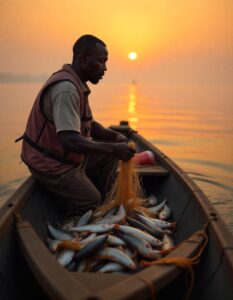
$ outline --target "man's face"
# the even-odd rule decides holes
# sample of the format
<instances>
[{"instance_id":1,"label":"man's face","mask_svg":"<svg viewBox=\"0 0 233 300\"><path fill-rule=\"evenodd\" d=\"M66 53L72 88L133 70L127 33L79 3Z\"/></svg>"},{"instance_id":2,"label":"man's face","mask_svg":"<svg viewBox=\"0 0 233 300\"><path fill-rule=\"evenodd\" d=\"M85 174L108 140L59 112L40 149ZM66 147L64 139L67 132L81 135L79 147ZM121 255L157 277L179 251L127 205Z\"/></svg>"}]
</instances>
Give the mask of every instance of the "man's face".
<instances>
[{"instance_id":1,"label":"man's face","mask_svg":"<svg viewBox=\"0 0 233 300\"><path fill-rule=\"evenodd\" d=\"M94 84L97 84L99 81L104 76L106 69L107 71L106 64L106 63L108 59L108 52L105 46L101 45L102 44L97 44L95 48L93 49L91 54L87 55L83 64L83 72L87 81L89 81Z\"/></svg>"}]
</instances>

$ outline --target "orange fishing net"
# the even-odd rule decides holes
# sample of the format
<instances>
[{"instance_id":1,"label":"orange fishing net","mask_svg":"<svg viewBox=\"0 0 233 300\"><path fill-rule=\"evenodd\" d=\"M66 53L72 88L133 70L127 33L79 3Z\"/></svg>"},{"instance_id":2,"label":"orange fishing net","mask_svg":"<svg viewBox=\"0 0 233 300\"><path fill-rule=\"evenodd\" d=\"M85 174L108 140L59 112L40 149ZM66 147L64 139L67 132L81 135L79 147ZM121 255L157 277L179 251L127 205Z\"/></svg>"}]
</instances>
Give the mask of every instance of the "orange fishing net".
<instances>
[{"instance_id":1,"label":"orange fishing net","mask_svg":"<svg viewBox=\"0 0 233 300\"><path fill-rule=\"evenodd\" d=\"M62 241L58 244L57 249L58 250L68 249L78 251L76 250L80 250L81 247L79 243L75 241L69 240L65 240L63 241Z\"/></svg>"},{"instance_id":2,"label":"orange fishing net","mask_svg":"<svg viewBox=\"0 0 233 300\"><path fill-rule=\"evenodd\" d=\"M141 210L145 210L141 205L141 198L143 194L138 175L135 169L135 163L132 159L128 161L119 161L119 172L113 185L107 197L106 202L100 209L103 213L113 207L120 206L122 203L127 213L132 210L136 208ZM129 142L128 145L133 148L135 148L135 144L133 142Z\"/></svg>"},{"instance_id":3,"label":"orange fishing net","mask_svg":"<svg viewBox=\"0 0 233 300\"><path fill-rule=\"evenodd\" d=\"M203 228L203 229L194 233L194 235L198 235L200 236L204 239L203 243L198 251L194 256L190 258L184 257L167 257L163 258L153 261L141 261L141 266L161 265L172 264L177 265L177 266L185 269L187 274L189 277L189 286L184 300L188 300L194 285L195 276L194 273L192 266L197 265L199 262L201 256L208 242L208 237L206 232L207 228L208 227L210 222L208 222ZM183 243L187 241L195 242L191 240L185 240L173 248L171 249L173 250L178 247Z\"/></svg>"}]
</instances>

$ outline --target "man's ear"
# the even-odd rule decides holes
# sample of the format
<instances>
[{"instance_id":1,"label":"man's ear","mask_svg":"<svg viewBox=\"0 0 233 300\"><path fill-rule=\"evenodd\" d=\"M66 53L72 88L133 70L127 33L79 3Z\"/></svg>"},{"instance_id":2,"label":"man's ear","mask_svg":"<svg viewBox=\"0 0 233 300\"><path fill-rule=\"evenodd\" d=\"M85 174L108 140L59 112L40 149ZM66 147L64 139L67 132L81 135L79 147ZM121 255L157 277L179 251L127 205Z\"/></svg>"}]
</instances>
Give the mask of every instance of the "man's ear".
<instances>
[{"instance_id":1,"label":"man's ear","mask_svg":"<svg viewBox=\"0 0 233 300\"><path fill-rule=\"evenodd\" d=\"M77 56L77 59L80 65L86 65L87 61L87 56L85 54L81 53L80 52Z\"/></svg>"}]
</instances>

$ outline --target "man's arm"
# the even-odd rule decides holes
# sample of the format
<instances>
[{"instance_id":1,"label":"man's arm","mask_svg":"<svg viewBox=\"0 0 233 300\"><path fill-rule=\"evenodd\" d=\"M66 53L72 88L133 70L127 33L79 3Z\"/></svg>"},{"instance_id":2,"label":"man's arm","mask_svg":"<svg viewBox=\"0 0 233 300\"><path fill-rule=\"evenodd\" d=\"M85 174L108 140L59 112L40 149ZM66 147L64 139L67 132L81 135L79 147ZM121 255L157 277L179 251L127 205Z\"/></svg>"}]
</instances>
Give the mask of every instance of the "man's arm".
<instances>
[{"instance_id":1,"label":"man's arm","mask_svg":"<svg viewBox=\"0 0 233 300\"><path fill-rule=\"evenodd\" d=\"M99 123L95 121L92 122L91 133L91 137L92 137L97 140L103 140L113 142L119 142L117 143L125 142L125 144L128 140L126 137L118 132L108 129L104 127Z\"/></svg>"},{"instance_id":2,"label":"man's arm","mask_svg":"<svg viewBox=\"0 0 233 300\"><path fill-rule=\"evenodd\" d=\"M117 157L118 159L126 161L133 157L135 150L131 149L127 144L123 143L115 143L95 142L90 140L82 136L78 133L74 131L62 131L58 133L59 138L61 141L66 151L71 152L79 153L81 154L102 153L111 154Z\"/></svg>"}]
</instances>

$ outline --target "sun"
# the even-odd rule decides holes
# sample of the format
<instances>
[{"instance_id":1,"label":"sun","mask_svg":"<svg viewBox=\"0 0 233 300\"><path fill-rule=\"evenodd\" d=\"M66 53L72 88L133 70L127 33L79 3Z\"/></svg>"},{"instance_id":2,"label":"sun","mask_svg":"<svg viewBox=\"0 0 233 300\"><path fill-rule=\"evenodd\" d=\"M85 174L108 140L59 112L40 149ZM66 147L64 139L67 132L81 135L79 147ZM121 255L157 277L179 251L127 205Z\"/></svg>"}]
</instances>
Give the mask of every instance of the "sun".
<instances>
[{"instance_id":1,"label":"sun","mask_svg":"<svg viewBox=\"0 0 233 300\"><path fill-rule=\"evenodd\" d=\"M131 60L136 60L138 55L137 54L136 52L131 52L128 54L128 58Z\"/></svg>"}]
</instances>

